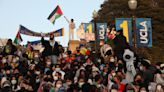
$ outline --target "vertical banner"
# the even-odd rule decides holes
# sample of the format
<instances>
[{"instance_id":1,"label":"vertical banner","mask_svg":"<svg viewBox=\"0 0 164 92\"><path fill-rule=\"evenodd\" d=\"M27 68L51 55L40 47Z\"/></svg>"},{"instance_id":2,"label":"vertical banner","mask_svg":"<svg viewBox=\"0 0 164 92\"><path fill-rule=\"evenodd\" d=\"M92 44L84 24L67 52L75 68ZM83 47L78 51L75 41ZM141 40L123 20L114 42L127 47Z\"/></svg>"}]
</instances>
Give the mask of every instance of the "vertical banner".
<instances>
[{"instance_id":1,"label":"vertical banner","mask_svg":"<svg viewBox=\"0 0 164 92\"><path fill-rule=\"evenodd\" d=\"M86 39L85 38L85 32L84 27L84 23L81 23L78 29L77 30L77 37L82 40Z\"/></svg>"},{"instance_id":2,"label":"vertical banner","mask_svg":"<svg viewBox=\"0 0 164 92\"><path fill-rule=\"evenodd\" d=\"M106 36L107 24L108 23L98 23L96 24L97 26L97 32L98 30L97 34L98 32L98 38L97 36L98 40L105 40Z\"/></svg>"},{"instance_id":3,"label":"vertical banner","mask_svg":"<svg viewBox=\"0 0 164 92\"><path fill-rule=\"evenodd\" d=\"M151 22L151 18L136 18L136 29L137 27L136 34L136 41L137 47L141 46L148 47L152 47L152 29Z\"/></svg>"},{"instance_id":4,"label":"vertical banner","mask_svg":"<svg viewBox=\"0 0 164 92\"><path fill-rule=\"evenodd\" d=\"M88 42L91 41L95 41L95 37L94 28L94 24L92 23L84 23L85 36L85 40Z\"/></svg>"},{"instance_id":5,"label":"vertical banner","mask_svg":"<svg viewBox=\"0 0 164 92\"><path fill-rule=\"evenodd\" d=\"M126 39L130 46L131 44L132 46L132 19L130 18L116 18L115 21L116 27L116 31L122 29L123 30L123 34L126 38Z\"/></svg>"}]
</instances>

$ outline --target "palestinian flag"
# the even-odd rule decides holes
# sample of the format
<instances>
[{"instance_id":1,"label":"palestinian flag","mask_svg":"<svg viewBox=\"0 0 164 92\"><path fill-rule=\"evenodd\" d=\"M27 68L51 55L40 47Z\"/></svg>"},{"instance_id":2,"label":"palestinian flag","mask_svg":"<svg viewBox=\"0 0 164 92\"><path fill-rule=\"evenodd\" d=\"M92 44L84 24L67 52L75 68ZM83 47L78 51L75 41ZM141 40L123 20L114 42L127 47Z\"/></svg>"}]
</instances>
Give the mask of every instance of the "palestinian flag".
<instances>
[{"instance_id":1,"label":"palestinian flag","mask_svg":"<svg viewBox=\"0 0 164 92\"><path fill-rule=\"evenodd\" d=\"M53 12L49 15L48 20L49 20L54 24L56 19L58 18L63 14L59 6L57 6Z\"/></svg>"},{"instance_id":2,"label":"palestinian flag","mask_svg":"<svg viewBox=\"0 0 164 92\"><path fill-rule=\"evenodd\" d=\"M15 44L19 44L23 41L19 31L18 32L15 38L14 42Z\"/></svg>"}]
</instances>

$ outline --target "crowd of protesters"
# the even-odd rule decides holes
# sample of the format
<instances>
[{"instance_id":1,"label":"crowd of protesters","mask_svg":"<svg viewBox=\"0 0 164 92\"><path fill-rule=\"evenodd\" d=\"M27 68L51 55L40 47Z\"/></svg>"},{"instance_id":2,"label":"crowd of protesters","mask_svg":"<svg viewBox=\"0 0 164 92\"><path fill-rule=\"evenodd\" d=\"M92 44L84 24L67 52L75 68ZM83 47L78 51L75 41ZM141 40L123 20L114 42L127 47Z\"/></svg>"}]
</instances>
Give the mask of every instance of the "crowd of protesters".
<instances>
[{"instance_id":1,"label":"crowd of protesters","mask_svg":"<svg viewBox=\"0 0 164 92\"><path fill-rule=\"evenodd\" d=\"M125 49L127 46L125 40L122 41L122 36L116 37L114 41L115 44L118 44L115 48L107 50L103 56L100 54L95 53L95 51L90 49L84 45L78 47L74 52L69 51L64 51L63 47L56 42L52 34L49 41L45 41L43 36L41 40L42 44L45 48L42 53L35 53L30 43L27 44L27 46L16 46L12 44L12 40L9 39L3 50L1 54L0 63L0 91L3 92L164 92L164 63L160 62L153 64L147 59L141 59L137 58L134 63L136 73L134 76L133 81L129 82L126 74L127 70L126 63L123 59L122 56L124 52L121 48ZM119 44L125 44L125 48Z\"/></svg>"}]
</instances>

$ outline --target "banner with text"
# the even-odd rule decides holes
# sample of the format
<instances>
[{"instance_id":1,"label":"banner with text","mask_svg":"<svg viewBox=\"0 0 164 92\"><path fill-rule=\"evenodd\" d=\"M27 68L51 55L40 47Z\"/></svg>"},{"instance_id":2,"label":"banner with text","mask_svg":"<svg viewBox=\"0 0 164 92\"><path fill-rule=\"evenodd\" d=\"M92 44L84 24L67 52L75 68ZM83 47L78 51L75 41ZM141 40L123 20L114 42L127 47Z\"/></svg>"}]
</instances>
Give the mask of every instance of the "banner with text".
<instances>
[{"instance_id":1,"label":"banner with text","mask_svg":"<svg viewBox=\"0 0 164 92\"><path fill-rule=\"evenodd\" d=\"M100 43L106 42L105 41L105 40L107 36L106 37L107 29L107 23L96 23L97 27L96 25L97 28L96 28L98 32L96 33L98 33L96 37L97 37L98 41L100 41Z\"/></svg>"},{"instance_id":2,"label":"banner with text","mask_svg":"<svg viewBox=\"0 0 164 92\"><path fill-rule=\"evenodd\" d=\"M121 28L123 30L123 34L126 38L126 39L130 46L131 44L132 46L132 19L130 18L116 18L115 21L116 27L116 31L120 30Z\"/></svg>"},{"instance_id":3,"label":"banner with text","mask_svg":"<svg viewBox=\"0 0 164 92\"><path fill-rule=\"evenodd\" d=\"M85 40L88 42L91 41L95 41L95 35L94 28L94 24L92 23L84 23L85 36Z\"/></svg>"},{"instance_id":4,"label":"banner with text","mask_svg":"<svg viewBox=\"0 0 164 92\"><path fill-rule=\"evenodd\" d=\"M59 29L51 32L45 33L44 33L35 32L21 25L20 24L19 31L20 33L26 35L38 37L41 37L43 33L45 35L45 37L50 37L48 36L52 33L54 33L54 36L57 37L64 36L64 28Z\"/></svg>"},{"instance_id":5,"label":"banner with text","mask_svg":"<svg viewBox=\"0 0 164 92\"><path fill-rule=\"evenodd\" d=\"M148 47L152 47L152 29L151 22L151 18L136 18L136 29L137 27L136 34L136 41L137 47L141 46Z\"/></svg>"}]
</instances>

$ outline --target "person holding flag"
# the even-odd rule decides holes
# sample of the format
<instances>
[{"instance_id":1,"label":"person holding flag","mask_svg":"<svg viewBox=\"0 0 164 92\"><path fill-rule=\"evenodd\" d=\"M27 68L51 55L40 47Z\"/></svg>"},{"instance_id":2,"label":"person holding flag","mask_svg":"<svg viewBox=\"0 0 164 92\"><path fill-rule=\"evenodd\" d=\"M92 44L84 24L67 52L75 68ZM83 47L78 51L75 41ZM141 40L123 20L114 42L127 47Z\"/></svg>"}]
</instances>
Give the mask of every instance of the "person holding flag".
<instances>
[{"instance_id":1,"label":"person holding flag","mask_svg":"<svg viewBox=\"0 0 164 92\"><path fill-rule=\"evenodd\" d=\"M57 62L57 57L59 56L60 50L59 52L59 47L58 43L54 40L54 33L52 33L51 32L49 41L44 40L44 35L42 32L42 35L41 42L45 49L44 50L42 53L43 56L51 59L52 64L56 64Z\"/></svg>"},{"instance_id":2,"label":"person holding flag","mask_svg":"<svg viewBox=\"0 0 164 92\"><path fill-rule=\"evenodd\" d=\"M64 15L64 17L69 24L69 40L73 40L74 38L74 32L75 26L74 19L70 19L72 20L70 22Z\"/></svg>"}]
</instances>

